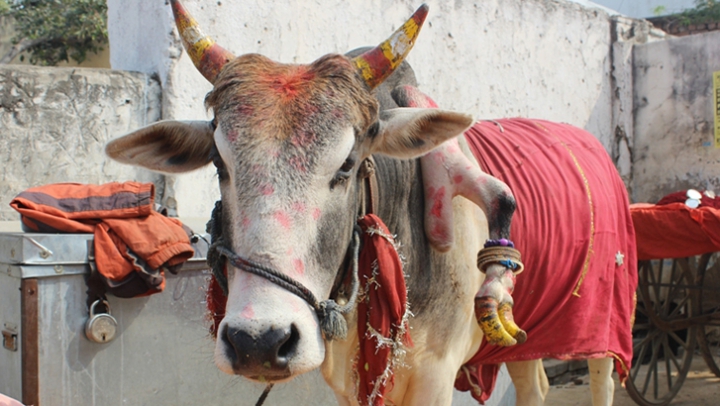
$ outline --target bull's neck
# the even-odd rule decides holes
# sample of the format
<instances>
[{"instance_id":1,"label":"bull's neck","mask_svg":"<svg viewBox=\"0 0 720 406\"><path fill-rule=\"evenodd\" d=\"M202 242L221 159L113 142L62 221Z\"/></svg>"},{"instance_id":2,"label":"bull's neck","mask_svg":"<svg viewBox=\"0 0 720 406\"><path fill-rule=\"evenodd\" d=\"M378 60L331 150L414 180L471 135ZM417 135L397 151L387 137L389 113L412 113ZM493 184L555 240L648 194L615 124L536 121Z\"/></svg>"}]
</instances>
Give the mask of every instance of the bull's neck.
<instances>
[{"instance_id":1,"label":"bull's neck","mask_svg":"<svg viewBox=\"0 0 720 406\"><path fill-rule=\"evenodd\" d=\"M413 286L423 280L431 280L435 279L432 274L436 267L432 266L432 252L424 230L424 196L422 174L419 160L402 160L379 156L375 156L376 166L376 175L378 183L379 204L375 212L387 226L390 232L397 236L397 240L400 244L400 254L404 256L405 262L404 270L406 275L412 275L407 281L409 294L408 301L414 305L412 311L416 314L423 309L418 308L424 301L415 299L413 294L427 293L425 289Z\"/></svg>"}]
</instances>

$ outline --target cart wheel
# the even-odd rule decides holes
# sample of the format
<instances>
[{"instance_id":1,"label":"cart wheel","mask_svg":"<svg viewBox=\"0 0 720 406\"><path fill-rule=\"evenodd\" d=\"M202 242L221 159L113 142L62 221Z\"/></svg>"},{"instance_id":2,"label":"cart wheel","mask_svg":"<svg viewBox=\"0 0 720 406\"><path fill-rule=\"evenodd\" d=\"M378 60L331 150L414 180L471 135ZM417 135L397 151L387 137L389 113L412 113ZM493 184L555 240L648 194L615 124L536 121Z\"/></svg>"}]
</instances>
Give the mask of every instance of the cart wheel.
<instances>
[{"instance_id":1,"label":"cart wheel","mask_svg":"<svg viewBox=\"0 0 720 406\"><path fill-rule=\"evenodd\" d=\"M718 277L720 274L720 255L716 254L704 254L699 258L696 284L701 287L697 294L695 314L720 314L720 297L719 293L720 281ZM720 320L713 319L706 324L700 324L697 328L697 340L699 349L708 367L716 376L720 377ZM708 269L710 267L710 274L706 277Z\"/></svg>"},{"instance_id":2,"label":"cart wheel","mask_svg":"<svg viewBox=\"0 0 720 406\"><path fill-rule=\"evenodd\" d=\"M668 405L680 390L690 368L696 343L696 328L688 328L687 318L693 314L692 296L693 292L690 288L695 279L686 262L681 264L677 260L672 262L672 266L664 266L663 260L658 261L640 261L638 268L639 276L636 318L633 328L633 354L632 367L626 385L626 389L633 400L640 405L647 406Z\"/></svg>"}]
</instances>

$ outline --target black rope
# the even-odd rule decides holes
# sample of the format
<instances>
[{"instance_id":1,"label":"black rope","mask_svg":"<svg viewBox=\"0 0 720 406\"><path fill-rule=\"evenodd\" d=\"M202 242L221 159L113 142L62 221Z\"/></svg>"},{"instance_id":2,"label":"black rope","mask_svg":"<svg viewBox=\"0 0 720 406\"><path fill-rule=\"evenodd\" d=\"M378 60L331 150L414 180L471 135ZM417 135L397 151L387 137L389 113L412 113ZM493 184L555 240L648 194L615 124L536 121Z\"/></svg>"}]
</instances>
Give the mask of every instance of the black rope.
<instances>
[{"instance_id":1,"label":"black rope","mask_svg":"<svg viewBox=\"0 0 720 406\"><path fill-rule=\"evenodd\" d=\"M274 385L273 383L269 383L264 390L260 397L256 403L256 406L262 406Z\"/></svg>"}]
</instances>

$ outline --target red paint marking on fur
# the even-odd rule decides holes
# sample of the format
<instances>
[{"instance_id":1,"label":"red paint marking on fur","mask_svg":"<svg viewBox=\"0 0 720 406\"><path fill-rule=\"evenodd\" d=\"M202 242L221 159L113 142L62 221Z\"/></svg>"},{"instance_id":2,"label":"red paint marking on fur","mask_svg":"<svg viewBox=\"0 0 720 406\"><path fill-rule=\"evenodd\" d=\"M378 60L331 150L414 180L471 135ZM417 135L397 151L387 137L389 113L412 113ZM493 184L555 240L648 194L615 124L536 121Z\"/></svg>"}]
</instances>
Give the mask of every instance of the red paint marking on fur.
<instances>
[{"instance_id":1,"label":"red paint marking on fur","mask_svg":"<svg viewBox=\"0 0 720 406\"><path fill-rule=\"evenodd\" d=\"M261 194L265 196L269 196L273 194L274 193L274 189L272 185L267 184L263 184L261 185L260 186L260 190Z\"/></svg>"},{"instance_id":2,"label":"red paint marking on fur","mask_svg":"<svg viewBox=\"0 0 720 406\"><path fill-rule=\"evenodd\" d=\"M444 227L442 222L436 222L431 232L431 233L435 240L444 242L448 242L449 238L448 231L446 227Z\"/></svg>"},{"instance_id":3,"label":"red paint marking on fur","mask_svg":"<svg viewBox=\"0 0 720 406\"><path fill-rule=\"evenodd\" d=\"M275 220L286 230L289 230L291 227L291 219L287 212L283 211L276 211L274 215Z\"/></svg>"},{"instance_id":4,"label":"red paint marking on fur","mask_svg":"<svg viewBox=\"0 0 720 406\"><path fill-rule=\"evenodd\" d=\"M241 225L243 229L247 229L250 227L251 223L251 221L249 217L245 215L244 214L241 218Z\"/></svg>"},{"instance_id":5,"label":"red paint marking on fur","mask_svg":"<svg viewBox=\"0 0 720 406\"><path fill-rule=\"evenodd\" d=\"M307 163L305 159L303 157L299 156L292 156L294 157L289 158L288 162L292 167L295 170L302 173L307 172Z\"/></svg>"},{"instance_id":6,"label":"red paint marking on fur","mask_svg":"<svg viewBox=\"0 0 720 406\"><path fill-rule=\"evenodd\" d=\"M320 216L321 218L322 211L318 208L314 208L312 211L312 216L315 221L319 220Z\"/></svg>"},{"instance_id":7,"label":"red paint marking on fur","mask_svg":"<svg viewBox=\"0 0 720 406\"><path fill-rule=\"evenodd\" d=\"M296 212L297 213L305 213L306 209L306 205L304 203L300 202L296 202L292 204L292 210Z\"/></svg>"},{"instance_id":8,"label":"red paint marking on fur","mask_svg":"<svg viewBox=\"0 0 720 406\"><path fill-rule=\"evenodd\" d=\"M314 79L314 73L308 71L308 67L301 65L282 74L272 76L268 78L271 83L270 85L271 89L288 98L292 98L296 97L302 88L302 85Z\"/></svg>"},{"instance_id":9,"label":"red paint marking on fur","mask_svg":"<svg viewBox=\"0 0 720 406\"><path fill-rule=\"evenodd\" d=\"M300 276L304 275L305 270L305 266L303 261L301 259L297 258L293 260L293 264L296 274Z\"/></svg>"},{"instance_id":10,"label":"red paint marking on fur","mask_svg":"<svg viewBox=\"0 0 720 406\"><path fill-rule=\"evenodd\" d=\"M463 182L464 178L462 175L456 175L453 177L453 181L455 184L459 184Z\"/></svg>"},{"instance_id":11,"label":"red paint marking on fur","mask_svg":"<svg viewBox=\"0 0 720 406\"><path fill-rule=\"evenodd\" d=\"M441 218L443 209L444 199L446 192L444 185L436 191L432 197L433 203L432 209L430 210L430 214L434 217Z\"/></svg>"},{"instance_id":12,"label":"red paint marking on fur","mask_svg":"<svg viewBox=\"0 0 720 406\"><path fill-rule=\"evenodd\" d=\"M253 319L255 316L253 307L251 303L248 303L243 309L240 314L241 317L245 319Z\"/></svg>"},{"instance_id":13,"label":"red paint marking on fur","mask_svg":"<svg viewBox=\"0 0 720 406\"><path fill-rule=\"evenodd\" d=\"M234 142L236 141L238 137L238 133L237 130L233 130L235 129L231 130L227 133L227 137L225 137L229 140L227 141Z\"/></svg>"},{"instance_id":14,"label":"red paint marking on fur","mask_svg":"<svg viewBox=\"0 0 720 406\"><path fill-rule=\"evenodd\" d=\"M486 176L482 175L478 177L477 178L475 181L477 183L484 186L485 185L488 183L488 179L490 179Z\"/></svg>"}]
</instances>

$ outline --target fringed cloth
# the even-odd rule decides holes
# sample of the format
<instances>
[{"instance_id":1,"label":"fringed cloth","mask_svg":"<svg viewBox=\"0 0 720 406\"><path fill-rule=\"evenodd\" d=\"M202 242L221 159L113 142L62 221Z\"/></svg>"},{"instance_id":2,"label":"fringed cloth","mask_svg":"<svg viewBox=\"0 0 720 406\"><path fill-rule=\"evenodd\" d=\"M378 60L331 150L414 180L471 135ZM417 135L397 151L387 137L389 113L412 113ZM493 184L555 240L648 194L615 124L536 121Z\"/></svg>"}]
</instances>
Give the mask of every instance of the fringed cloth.
<instances>
[{"instance_id":1,"label":"fringed cloth","mask_svg":"<svg viewBox=\"0 0 720 406\"><path fill-rule=\"evenodd\" d=\"M362 294L358 302L358 336L360 341L356 371L358 375L358 401L363 406L384 406L384 394L391 389L394 382L394 369L403 364L406 346L413 346L407 324L409 313L407 302L407 293L401 260L393 237L383 222L375 215L369 214L357 221L362 230L362 249L359 261L359 278L363 287Z\"/></svg>"},{"instance_id":2,"label":"fringed cloth","mask_svg":"<svg viewBox=\"0 0 720 406\"><path fill-rule=\"evenodd\" d=\"M358 302L358 337L360 342L356 359L356 372L359 403L364 406L384 406L384 394L393 388L394 381L394 371L396 367L402 366L406 348L412 346L407 320L410 314L407 302L407 293L401 260L397 252L394 238L385 225L377 216L369 214L357 221L362 230L362 249L360 253L358 269L361 290ZM219 324L225 315L226 297L213 275L208 286L207 302L208 312L212 322L211 333L215 336Z\"/></svg>"},{"instance_id":3,"label":"fringed cloth","mask_svg":"<svg viewBox=\"0 0 720 406\"><path fill-rule=\"evenodd\" d=\"M571 126L538 120L505 119L494 122L479 122L464 134L483 170L507 183L515 195L517 206L511 229L511 238L522 255L527 270L518 277L513 296L515 322L528 333L527 343L510 347L482 344L478 352L459 372L455 385L457 389L471 392L481 404L491 395L500 363L542 358L575 359L614 357L621 382L626 379L632 357L631 325L634 312L634 296L637 283L637 264L634 231L625 187L603 146L589 133Z\"/></svg>"}]
</instances>

